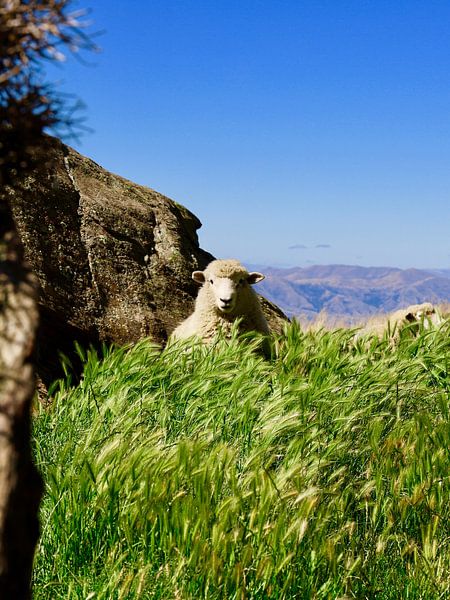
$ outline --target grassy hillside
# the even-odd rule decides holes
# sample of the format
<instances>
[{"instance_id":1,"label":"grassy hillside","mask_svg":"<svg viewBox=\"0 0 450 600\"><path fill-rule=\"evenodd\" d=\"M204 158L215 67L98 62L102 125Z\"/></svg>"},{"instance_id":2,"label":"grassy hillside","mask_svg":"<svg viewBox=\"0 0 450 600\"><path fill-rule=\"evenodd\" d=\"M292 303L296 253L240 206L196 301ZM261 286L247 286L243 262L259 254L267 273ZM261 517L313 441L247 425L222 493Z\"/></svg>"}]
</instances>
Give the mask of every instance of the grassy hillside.
<instances>
[{"instance_id":1,"label":"grassy hillside","mask_svg":"<svg viewBox=\"0 0 450 600\"><path fill-rule=\"evenodd\" d=\"M313 598L442 599L449 596L450 548L449 455L450 327L448 323L438 331L422 332L416 340L406 335L395 351L384 341L359 341L356 347L348 330L302 333L295 324L274 345L274 357L267 361L251 349L259 342L220 341L214 348L197 347L186 353L178 345L161 352L146 341L130 349L108 350L102 360L89 353L83 380L77 388L62 384L50 408L38 410L34 427L35 456L45 480L46 493L41 512L42 536L37 554L34 575L35 599L216 599Z\"/></svg>"}]
</instances>

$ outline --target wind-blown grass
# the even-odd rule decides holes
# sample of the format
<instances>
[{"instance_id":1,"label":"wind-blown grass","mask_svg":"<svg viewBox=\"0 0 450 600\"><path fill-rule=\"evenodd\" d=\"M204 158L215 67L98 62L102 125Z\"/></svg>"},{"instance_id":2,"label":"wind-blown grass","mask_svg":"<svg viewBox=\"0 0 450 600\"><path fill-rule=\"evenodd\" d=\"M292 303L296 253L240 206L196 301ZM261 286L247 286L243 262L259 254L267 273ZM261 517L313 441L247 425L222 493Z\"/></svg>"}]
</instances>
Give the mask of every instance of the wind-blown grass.
<instances>
[{"instance_id":1,"label":"wind-blown grass","mask_svg":"<svg viewBox=\"0 0 450 600\"><path fill-rule=\"evenodd\" d=\"M107 349L101 359L89 352L85 358L84 376L77 388L62 384L49 409L40 409L34 424L35 457L47 486L41 513L42 531L34 572L35 599L190 598L194 599L311 598L444 599L450 592L449 448L450 330L448 322L438 330L422 331L416 339L404 336L395 350L386 340L354 340L351 330L302 333L294 323L274 344L272 360L266 360L254 350L259 341L220 341L213 347L174 345L162 352L146 340L131 348Z\"/></svg>"}]
</instances>

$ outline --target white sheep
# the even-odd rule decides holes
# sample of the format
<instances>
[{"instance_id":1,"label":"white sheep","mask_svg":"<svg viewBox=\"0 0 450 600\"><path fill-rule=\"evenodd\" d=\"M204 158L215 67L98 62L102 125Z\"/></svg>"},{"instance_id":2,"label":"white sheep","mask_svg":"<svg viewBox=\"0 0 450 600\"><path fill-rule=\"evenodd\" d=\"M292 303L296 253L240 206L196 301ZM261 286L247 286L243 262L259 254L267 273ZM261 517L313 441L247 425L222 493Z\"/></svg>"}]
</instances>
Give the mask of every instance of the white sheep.
<instances>
[{"instance_id":1,"label":"white sheep","mask_svg":"<svg viewBox=\"0 0 450 600\"><path fill-rule=\"evenodd\" d=\"M232 259L212 261L204 271L194 271L191 276L196 282L202 285L196 299L194 312L177 327L171 336L172 340L184 339L196 336L204 342L210 342L219 331L226 335L230 334L234 322L239 319L238 329L241 333L254 331L269 335L269 328L262 311L258 297L251 286L265 278L263 274L256 272L249 272L238 260Z\"/></svg>"},{"instance_id":2,"label":"white sheep","mask_svg":"<svg viewBox=\"0 0 450 600\"><path fill-rule=\"evenodd\" d=\"M358 337L368 334L371 334L381 338L387 330L392 341L398 341L402 330L408 326L410 333L416 334L421 323L426 330L432 326L438 326L443 322L443 318L433 305L434 304L426 303L412 305L405 309L398 310L391 314L372 318L367 323L358 333Z\"/></svg>"}]
</instances>

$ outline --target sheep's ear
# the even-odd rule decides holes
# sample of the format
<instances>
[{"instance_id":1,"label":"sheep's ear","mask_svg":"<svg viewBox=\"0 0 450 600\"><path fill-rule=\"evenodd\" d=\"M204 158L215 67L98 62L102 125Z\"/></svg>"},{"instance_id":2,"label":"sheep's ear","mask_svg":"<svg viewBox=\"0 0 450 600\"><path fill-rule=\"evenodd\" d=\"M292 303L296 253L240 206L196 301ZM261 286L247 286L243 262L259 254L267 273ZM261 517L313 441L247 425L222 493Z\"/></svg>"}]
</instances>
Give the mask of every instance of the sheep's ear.
<instances>
[{"instance_id":1,"label":"sheep's ear","mask_svg":"<svg viewBox=\"0 0 450 600\"><path fill-rule=\"evenodd\" d=\"M197 283L202 284L205 282L205 276L203 271L194 271L192 274L192 279L197 282Z\"/></svg>"},{"instance_id":2,"label":"sheep's ear","mask_svg":"<svg viewBox=\"0 0 450 600\"><path fill-rule=\"evenodd\" d=\"M250 272L247 278L247 282L252 285L261 281L266 277L262 274L258 272L252 272L251 274Z\"/></svg>"}]
</instances>

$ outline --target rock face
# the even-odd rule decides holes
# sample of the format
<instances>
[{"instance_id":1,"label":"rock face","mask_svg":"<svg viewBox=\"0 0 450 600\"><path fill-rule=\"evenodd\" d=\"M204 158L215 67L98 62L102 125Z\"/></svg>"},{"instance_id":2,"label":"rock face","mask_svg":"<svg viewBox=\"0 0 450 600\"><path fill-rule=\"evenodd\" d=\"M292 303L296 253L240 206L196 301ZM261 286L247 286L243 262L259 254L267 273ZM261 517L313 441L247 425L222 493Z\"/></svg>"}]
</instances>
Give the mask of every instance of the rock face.
<instances>
[{"instance_id":1,"label":"rock face","mask_svg":"<svg viewBox=\"0 0 450 600\"><path fill-rule=\"evenodd\" d=\"M102 341L124 344L148 336L158 342L164 342L175 326L191 312L198 287L190 277L193 270L202 269L215 257L199 248L197 232L201 222L184 207L157 192L110 173L57 140L50 138L46 149L47 165L39 168L9 192L17 227L25 247L27 257L40 282L41 325L38 359L40 373L45 382L53 379L59 361L58 350L70 355L75 339L85 345L91 343L95 345ZM267 318L274 328L278 330L285 317L273 304L263 302Z\"/></svg>"}]
</instances>

